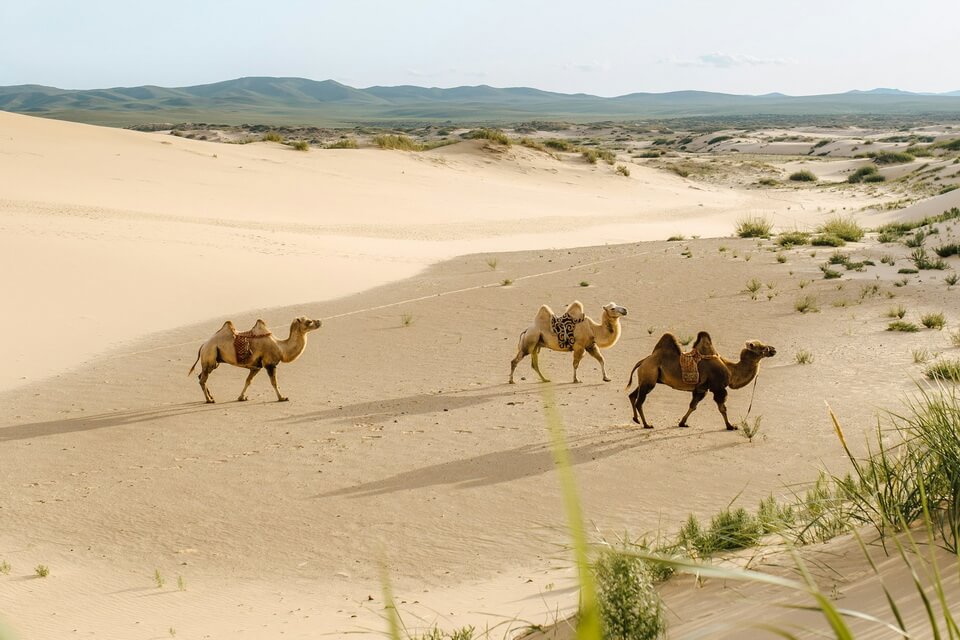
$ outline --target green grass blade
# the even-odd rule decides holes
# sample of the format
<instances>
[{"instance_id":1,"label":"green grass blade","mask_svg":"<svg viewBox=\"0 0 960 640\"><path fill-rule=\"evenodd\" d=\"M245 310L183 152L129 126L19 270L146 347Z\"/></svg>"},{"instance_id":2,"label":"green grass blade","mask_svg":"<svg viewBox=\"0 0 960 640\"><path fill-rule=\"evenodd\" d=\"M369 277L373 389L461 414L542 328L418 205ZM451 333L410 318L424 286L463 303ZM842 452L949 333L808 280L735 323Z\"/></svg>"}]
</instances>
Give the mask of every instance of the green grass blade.
<instances>
[{"instance_id":1,"label":"green grass blade","mask_svg":"<svg viewBox=\"0 0 960 640\"><path fill-rule=\"evenodd\" d=\"M381 562L381 584L384 601L384 607L387 619L389 637L393 640L402 640L401 629L401 624L394 600L388 571L385 562Z\"/></svg>"},{"instance_id":2,"label":"green grass blade","mask_svg":"<svg viewBox=\"0 0 960 640\"><path fill-rule=\"evenodd\" d=\"M595 586L589 563L587 542L580 502L572 470L561 417L558 412L552 388L546 385L543 390L544 406L555 464L560 480L564 503L573 541L574 551L580 582L580 613L577 631L577 640L603 640Z\"/></svg>"},{"instance_id":3,"label":"green grass blade","mask_svg":"<svg viewBox=\"0 0 960 640\"><path fill-rule=\"evenodd\" d=\"M897 622L900 631L906 633L906 627L898 606L883 581L879 571L870 554L862 538L857 530L853 528L853 533L869 565L879 580L888 604Z\"/></svg>"}]
</instances>

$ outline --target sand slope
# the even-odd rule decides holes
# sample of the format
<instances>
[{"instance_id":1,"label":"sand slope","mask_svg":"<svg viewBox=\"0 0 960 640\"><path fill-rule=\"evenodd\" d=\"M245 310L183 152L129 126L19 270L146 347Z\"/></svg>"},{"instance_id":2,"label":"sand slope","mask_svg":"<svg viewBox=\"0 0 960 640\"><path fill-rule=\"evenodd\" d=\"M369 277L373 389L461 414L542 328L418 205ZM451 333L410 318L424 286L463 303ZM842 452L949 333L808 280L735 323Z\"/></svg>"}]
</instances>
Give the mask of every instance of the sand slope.
<instances>
[{"instance_id":1,"label":"sand slope","mask_svg":"<svg viewBox=\"0 0 960 640\"><path fill-rule=\"evenodd\" d=\"M691 512L711 514L739 494L747 505L844 461L821 403L829 401L856 443L912 384L912 349L948 349L943 332L886 333L885 308L901 302L915 315L942 309L955 324L956 305L940 274L912 276L907 287L893 287L897 267L880 267L825 282L809 249L789 250L784 264L752 240L632 243L577 249L539 249L500 254L492 271L488 251L726 230L744 210L815 224L848 195L810 192L738 192L639 169L627 180L604 168L549 159L521 149L495 154L474 143L422 155L374 151L301 153L267 145L232 147L0 115L4 175L14 176L0 206L0 268L17 276L5 294L6 371L0 398L0 461L0 513L0 555L13 569L0 577L0 614L26 638L110 638L205 637L311 637L383 630L380 566L385 564L409 627L502 624L497 633L552 621L574 605L559 491L544 426L543 389L521 363L519 386L505 384L517 337L543 302L558 308L579 297L593 316L610 299L629 308L621 342L606 354L613 383L601 384L596 364L587 359L574 386L568 353L541 358L565 423L586 512L599 536L668 528ZM722 353L732 355L750 337L774 343L781 355L763 367L753 411L765 424L754 444L724 430L712 402L705 401L685 432L671 427L689 402L686 394L658 388L646 405L654 431L635 430L621 389L628 371L665 330L691 335L709 329ZM246 372L224 366L210 380L217 405L204 405L195 378L186 376L200 343L229 316L244 329L260 315L283 337L291 317L303 314L326 320L299 361L280 368L280 383L292 402L277 405L265 378L256 380L248 403L234 403ZM818 297L822 313L800 315L793 300L810 292ZM742 389L728 401L733 418L744 414L750 395ZM848 248L874 258L906 248ZM743 291L753 277L765 284L758 301ZM792 364L798 349L813 351L814 365ZM39 563L51 567L48 579L32 577Z\"/></svg>"}]
</instances>

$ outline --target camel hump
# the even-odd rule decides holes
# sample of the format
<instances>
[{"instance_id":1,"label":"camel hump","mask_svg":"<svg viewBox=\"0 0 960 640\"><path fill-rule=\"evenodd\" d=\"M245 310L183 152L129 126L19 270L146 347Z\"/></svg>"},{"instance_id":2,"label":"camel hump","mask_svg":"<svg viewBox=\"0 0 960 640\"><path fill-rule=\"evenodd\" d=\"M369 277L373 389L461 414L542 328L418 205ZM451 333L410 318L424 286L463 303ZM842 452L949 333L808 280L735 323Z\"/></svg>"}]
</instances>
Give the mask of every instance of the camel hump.
<instances>
[{"instance_id":1,"label":"camel hump","mask_svg":"<svg viewBox=\"0 0 960 640\"><path fill-rule=\"evenodd\" d=\"M665 333L660 338L654 348L654 352L674 353L678 354L681 353L681 347L677 338L672 333Z\"/></svg>"},{"instance_id":2,"label":"camel hump","mask_svg":"<svg viewBox=\"0 0 960 640\"><path fill-rule=\"evenodd\" d=\"M584 318L585 314L583 304L579 301L574 301L566 308L565 314L576 322L578 322Z\"/></svg>"},{"instance_id":3,"label":"camel hump","mask_svg":"<svg viewBox=\"0 0 960 640\"><path fill-rule=\"evenodd\" d=\"M547 323L545 325L549 325L550 320L554 315L553 310L547 305L545 304L540 307L535 317L535 321L539 324Z\"/></svg>"},{"instance_id":4,"label":"camel hump","mask_svg":"<svg viewBox=\"0 0 960 640\"><path fill-rule=\"evenodd\" d=\"M235 326L231 320L227 320L218 331L217 333L229 333L234 335L238 333Z\"/></svg>"},{"instance_id":5,"label":"camel hump","mask_svg":"<svg viewBox=\"0 0 960 640\"><path fill-rule=\"evenodd\" d=\"M696 340L694 343L693 348L702 355L718 355L718 354L713 344L711 336L705 331L700 331L697 336Z\"/></svg>"},{"instance_id":6,"label":"camel hump","mask_svg":"<svg viewBox=\"0 0 960 640\"><path fill-rule=\"evenodd\" d=\"M255 334L260 334L270 332L264 320L260 319L257 319L254 325L248 333Z\"/></svg>"}]
</instances>

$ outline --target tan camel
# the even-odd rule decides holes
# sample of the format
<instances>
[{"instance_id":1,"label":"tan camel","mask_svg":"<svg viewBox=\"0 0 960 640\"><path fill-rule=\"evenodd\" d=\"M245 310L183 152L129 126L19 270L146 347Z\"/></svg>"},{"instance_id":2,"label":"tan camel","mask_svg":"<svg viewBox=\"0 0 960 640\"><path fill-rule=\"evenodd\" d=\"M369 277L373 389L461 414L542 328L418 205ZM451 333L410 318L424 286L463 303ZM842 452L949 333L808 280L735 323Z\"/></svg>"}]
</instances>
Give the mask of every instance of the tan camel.
<instances>
[{"instance_id":1,"label":"tan camel","mask_svg":"<svg viewBox=\"0 0 960 640\"><path fill-rule=\"evenodd\" d=\"M578 383L577 370L584 353L588 353L600 363L604 381L610 381L605 372L605 361L599 350L614 347L620 336L621 330L619 318L628 314L626 309L612 302L604 305L602 320L599 324L585 315L583 305L578 301L574 301L567 309L564 315L556 318L549 306L543 305L536 314L533 324L520 334L517 356L511 361L510 383L514 384L514 371L521 360L527 355L531 355L531 366L543 382L549 382L539 369L538 355L541 348L546 347L555 351L573 351L574 383ZM555 325L555 319L561 321Z\"/></svg>"},{"instance_id":2,"label":"tan camel","mask_svg":"<svg viewBox=\"0 0 960 640\"><path fill-rule=\"evenodd\" d=\"M266 369L279 403L289 400L279 390L276 375L277 364L291 362L297 359L306 347L307 333L319 328L323 322L299 316L291 323L289 337L285 340L277 340L262 320L258 319L250 331L239 334L229 319L215 334L200 347L197 359L187 375L192 374L197 363L201 363L199 381L207 403L216 402L206 385L209 374L223 362L250 370L243 389L237 401L247 401L246 392L253 379L262 368Z\"/></svg>"},{"instance_id":3,"label":"tan camel","mask_svg":"<svg viewBox=\"0 0 960 640\"><path fill-rule=\"evenodd\" d=\"M708 392L712 392L727 429L732 431L738 428L729 422L725 403L727 388L738 389L748 385L758 373L761 359L776 355L776 349L755 340L748 341L741 352L739 362L733 362L721 357L714 349L708 332L700 332L693 347L701 356L697 365L699 379L696 383L685 381L680 365L681 347L674 335L667 333L661 337L651 354L636 364L632 371L626 389L632 385L633 373L638 371L638 387L629 394L633 413L633 421L648 429L654 427L646 422L642 407L646 397L659 382L678 390L692 392L693 396L688 410L679 423L679 427L686 427L688 418Z\"/></svg>"}]
</instances>

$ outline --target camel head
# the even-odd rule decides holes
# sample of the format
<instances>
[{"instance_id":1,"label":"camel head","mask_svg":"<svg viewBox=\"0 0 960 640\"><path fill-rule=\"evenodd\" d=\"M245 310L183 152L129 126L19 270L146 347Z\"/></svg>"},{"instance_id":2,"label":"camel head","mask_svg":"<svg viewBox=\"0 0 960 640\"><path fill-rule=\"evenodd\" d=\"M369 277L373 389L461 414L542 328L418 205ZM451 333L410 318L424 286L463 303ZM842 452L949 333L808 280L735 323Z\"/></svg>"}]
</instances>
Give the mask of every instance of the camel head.
<instances>
[{"instance_id":1,"label":"camel head","mask_svg":"<svg viewBox=\"0 0 960 640\"><path fill-rule=\"evenodd\" d=\"M773 357L776 353L776 349L772 346L766 345L757 340L750 340L745 343L744 350L745 352L749 352L759 358Z\"/></svg>"},{"instance_id":2,"label":"camel head","mask_svg":"<svg viewBox=\"0 0 960 640\"><path fill-rule=\"evenodd\" d=\"M322 326L322 320L313 320L303 316L294 319L291 325L291 334L295 331L302 333L306 333L317 329Z\"/></svg>"},{"instance_id":3,"label":"camel head","mask_svg":"<svg viewBox=\"0 0 960 640\"><path fill-rule=\"evenodd\" d=\"M623 316L627 315L627 308L620 306L613 302L611 302L603 306L604 311L605 315L609 316L614 319Z\"/></svg>"}]
</instances>

